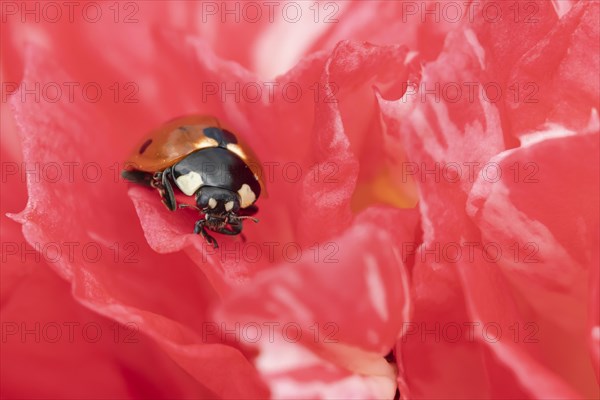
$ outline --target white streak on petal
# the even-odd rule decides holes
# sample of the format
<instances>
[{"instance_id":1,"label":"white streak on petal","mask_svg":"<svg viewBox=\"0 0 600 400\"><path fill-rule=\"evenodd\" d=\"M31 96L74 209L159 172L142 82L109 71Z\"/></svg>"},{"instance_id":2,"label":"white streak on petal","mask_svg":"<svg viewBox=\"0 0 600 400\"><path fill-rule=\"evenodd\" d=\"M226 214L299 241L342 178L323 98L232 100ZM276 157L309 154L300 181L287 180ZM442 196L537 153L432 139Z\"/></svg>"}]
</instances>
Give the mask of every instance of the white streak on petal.
<instances>
[{"instance_id":1,"label":"white streak on petal","mask_svg":"<svg viewBox=\"0 0 600 400\"><path fill-rule=\"evenodd\" d=\"M281 286L278 286L271 289L272 295L281 303L291 310L293 314L297 317L297 323L307 322L307 323L311 321L312 315L311 311L304 306L301 300L298 299L293 292L286 288Z\"/></svg>"},{"instance_id":2,"label":"white streak on petal","mask_svg":"<svg viewBox=\"0 0 600 400\"><path fill-rule=\"evenodd\" d=\"M258 37L252 50L253 59L252 63L255 71L263 78L270 78L286 72L301 60L310 49L331 27L333 21L327 22L330 15L334 19L339 17L348 6L347 2L336 2L335 15L331 15L330 9L325 10L320 4L320 13L316 17L313 2L302 2L288 2L294 6L285 5L275 9L273 20L269 22ZM263 18L269 18L268 11L266 8L263 12ZM364 13L368 13L373 7L365 7ZM339 32L340 37L345 37L344 32ZM371 14L375 14L372 9Z\"/></svg>"},{"instance_id":3,"label":"white streak on petal","mask_svg":"<svg viewBox=\"0 0 600 400\"><path fill-rule=\"evenodd\" d=\"M404 62L404 65L407 65L416 58L419 54L417 51L409 51L406 55Z\"/></svg>"},{"instance_id":4,"label":"white streak on petal","mask_svg":"<svg viewBox=\"0 0 600 400\"><path fill-rule=\"evenodd\" d=\"M381 319L385 321L388 319L388 313L386 305L386 297L385 286L378 270L377 261L373 255L368 254L364 257L366 268L366 276L365 276L368 288L369 297L375 310Z\"/></svg>"},{"instance_id":5,"label":"white streak on petal","mask_svg":"<svg viewBox=\"0 0 600 400\"><path fill-rule=\"evenodd\" d=\"M256 365L262 376L269 386L272 398L281 399L315 398L338 399L392 399L396 390L396 378L397 372L380 354L372 353L350 346L338 344L332 344L321 349L324 353L318 355L300 345L276 340L269 343L263 342L260 353L256 361ZM310 370L321 370L335 379L324 379L321 374L315 374Z\"/></svg>"},{"instance_id":6,"label":"white streak on petal","mask_svg":"<svg viewBox=\"0 0 600 400\"><path fill-rule=\"evenodd\" d=\"M552 4L556 13L559 18L561 18L570 11L571 8L573 4L572 1L568 0L552 0Z\"/></svg>"},{"instance_id":7,"label":"white streak on petal","mask_svg":"<svg viewBox=\"0 0 600 400\"><path fill-rule=\"evenodd\" d=\"M576 134L575 132L564 127L559 125L552 124L547 126L547 129L533 132L527 134L520 137L522 146L529 146L547 139L566 137L571 136Z\"/></svg>"},{"instance_id":8,"label":"white streak on petal","mask_svg":"<svg viewBox=\"0 0 600 400\"><path fill-rule=\"evenodd\" d=\"M594 326L591 331L591 335L592 339L596 341L600 341L600 326Z\"/></svg>"},{"instance_id":9,"label":"white streak on petal","mask_svg":"<svg viewBox=\"0 0 600 400\"><path fill-rule=\"evenodd\" d=\"M471 46L477 57L482 70L485 69L485 51L479 42L475 33L471 29L467 29L464 33L468 43Z\"/></svg>"}]
</instances>

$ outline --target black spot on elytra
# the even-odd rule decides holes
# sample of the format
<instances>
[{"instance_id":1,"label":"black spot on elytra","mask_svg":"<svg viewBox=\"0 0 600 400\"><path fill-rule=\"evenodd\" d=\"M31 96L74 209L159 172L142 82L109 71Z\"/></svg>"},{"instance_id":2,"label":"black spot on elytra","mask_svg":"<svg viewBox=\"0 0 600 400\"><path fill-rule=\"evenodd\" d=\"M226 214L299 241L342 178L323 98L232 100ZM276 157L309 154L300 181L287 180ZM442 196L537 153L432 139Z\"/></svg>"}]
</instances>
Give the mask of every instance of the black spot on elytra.
<instances>
[{"instance_id":1,"label":"black spot on elytra","mask_svg":"<svg viewBox=\"0 0 600 400\"><path fill-rule=\"evenodd\" d=\"M223 136L227 144L228 143L232 143L237 144L238 142L236 136L231 132L227 130L222 130Z\"/></svg>"},{"instance_id":2,"label":"black spot on elytra","mask_svg":"<svg viewBox=\"0 0 600 400\"><path fill-rule=\"evenodd\" d=\"M204 128L203 132L205 136L213 139L217 142L219 146L225 148L227 144L232 143L237 144L237 139L234 134L226 130L221 129L216 127L210 127L208 128Z\"/></svg>"},{"instance_id":3,"label":"black spot on elytra","mask_svg":"<svg viewBox=\"0 0 600 400\"><path fill-rule=\"evenodd\" d=\"M148 139L147 141L143 143L139 150L139 154L143 154L144 152L152 142L152 139Z\"/></svg>"}]
</instances>

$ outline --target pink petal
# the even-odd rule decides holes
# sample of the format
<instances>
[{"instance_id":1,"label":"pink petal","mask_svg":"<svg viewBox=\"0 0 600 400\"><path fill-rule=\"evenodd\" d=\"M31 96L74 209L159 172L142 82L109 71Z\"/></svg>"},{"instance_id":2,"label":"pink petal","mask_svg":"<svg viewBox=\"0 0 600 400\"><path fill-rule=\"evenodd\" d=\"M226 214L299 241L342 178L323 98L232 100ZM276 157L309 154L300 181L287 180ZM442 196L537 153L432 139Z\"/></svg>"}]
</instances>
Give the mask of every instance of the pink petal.
<instances>
[{"instance_id":1,"label":"pink petal","mask_svg":"<svg viewBox=\"0 0 600 400\"><path fill-rule=\"evenodd\" d=\"M195 10L187 11L202 16L204 23L199 26L192 21L186 21L188 31L196 30L199 35L205 38L212 49L220 58L234 60L264 79L281 75L302 61L308 55L320 51L331 51L342 41L348 40L360 42L366 41L380 45L406 45L422 54L428 59L433 59L442 48L444 34L462 24L428 16L423 22L422 12L435 6L435 1L407 4L401 2L373 1L368 4L359 1L309 3L298 2L291 5L271 3L272 11L266 3L256 3L252 6L246 4L206 3L197 5ZM262 17L253 21L257 4ZM234 11L237 7L240 12L227 14L226 10ZM236 23L223 23L223 21L233 21L237 18ZM298 21L293 17L299 12ZM375 17L378 23L372 23Z\"/></svg>"},{"instance_id":2,"label":"pink petal","mask_svg":"<svg viewBox=\"0 0 600 400\"><path fill-rule=\"evenodd\" d=\"M420 334L408 335L416 326L419 333L424 329L435 329L436 324L444 326L454 323L462 327L463 322L469 322L458 277L453 267L422 258L417 249L445 242L450 238L459 236L465 227L463 206L473 182L472 176L477 174L488 159L502 148L503 142L498 109L475 93L471 100L464 95L457 102L440 91L440 99L431 94L423 96L421 91L409 93L399 101L379 101L382 112L387 118L401 120L401 125L390 131L391 142L400 142L409 159L398 164L404 182L413 178L419 187L424 236L422 245L417 241L407 242L402 255L415 257L412 286L415 303L415 315L403 328L407 338L399 341L396 349L400 367L399 386L402 393L420 398L429 398L441 396L472 397L485 397L492 392L485 382L481 359L482 347L463 336L460 340L460 345L423 340ZM475 37L469 32L449 34L445 48L437 60L424 68L419 88L432 90L435 86L455 82L477 82L484 78L480 47ZM442 179L441 170L449 163L457 164L461 175ZM467 368L457 370L455 360ZM473 378L473 374L482 374L481 379ZM482 383L474 386L473 381ZM434 171L428 175L424 171Z\"/></svg>"},{"instance_id":3,"label":"pink petal","mask_svg":"<svg viewBox=\"0 0 600 400\"><path fill-rule=\"evenodd\" d=\"M311 52L325 48L331 48L343 40L366 41L380 45L404 45L417 52L426 60L434 60L442 49L445 35L450 31L461 27L468 18L466 14L466 9L463 5L459 6L465 14L458 21L454 21L450 18L446 18L447 12L443 3L429 0L420 2L405 2L373 1L368 3L357 1L339 3L335 4L340 10L333 15L335 10L329 5L325 11L336 18L338 22L330 24L330 29L324 32L312 46ZM378 23L373 23L374 18Z\"/></svg>"},{"instance_id":4,"label":"pink petal","mask_svg":"<svg viewBox=\"0 0 600 400\"><path fill-rule=\"evenodd\" d=\"M9 398L23 397L34 398L142 398L202 397L216 395L192 378L139 330L139 325L130 320L121 325L89 310L73 300L69 286L52 272L45 261L34 262L34 256L28 255L34 269L30 275L22 280L2 302L1 318L3 342L0 358L3 366L11 366L1 369L2 386L0 390L2 397ZM5 268L3 264L2 272L4 281Z\"/></svg>"},{"instance_id":5,"label":"pink petal","mask_svg":"<svg viewBox=\"0 0 600 400\"><path fill-rule=\"evenodd\" d=\"M75 250L73 257L62 257L51 267L72 283L74 295L80 302L104 315L121 322L132 321L139 324L140 330L152 337L181 366L211 391L227 397L261 395L265 392L250 364L236 348L218 344L203 345L199 333L207 316L206 311L217 297L200 271L191 265L184 254L157 256L145 243L134 212L127 204L126 185L113 177L120 171L111 148L117 138L110 133L114 127L104 115L100 115L97 107L85 102L70 103L65 97L56 103L30 101L23 103L13 96L16 120L22 133L24 160L28 165L70 162L85 165L94 162L101 167L102 177L96 182L78 174L71 183L67 178L53 182L45 178L37 182L34 174L28 176L29 201L26 210L14 218L23 225L24 236L31 245L40 244L73 242L81 245L93 242L104 256L100 261L92 260L83 253ZM74 80L52 62L52 56L38 48L28 54L24 79L25 83ZM224 374L216 376L211 372L214 365L223 365ZM116 244L121 251L115 259L111 250Z\"/></svg>"},{"instance_id":6,"label":"pink petal","mask_svg":"<svg viewBox=\"0 0 600 400\"><path fill-rule=\"evenodd\" d=\"M600 268L593 268L591 272L591 280L590 301L589 299L590 320L589 324L590 328L590 337L589 342L592 365L595 370L597 380L600 385L600 304L597 300L600 295ZM594 265L598 266L598 259L596 259Z\"/></svg>"},{"instance_id":7,"label":"pink petal","mask_svg":"<svg viewBox=\"0 0 600 400\"><path fill-rule=\"evenodd\" d=\"M402 99L394 101L378 100L382 113L388 118L402 121L397 130L390 130L388 140L392 142L400 142L409 158L407 162L398 163L399 174L403 180L414 179L420 187L421 196L427 197L426 204L442 204L447 201L463 202L473 183L489 159L503 148L503 138L498 108L484 99L479 91L455 98L452 91L425 92L440 85L456 82L479 82L487 75L482 69L481 48L471 32L450 33L444 50L436 62L428 64L424 69L418 91L407 92ZM444 213L443 209L432 207L425 209L421 206L426 218L425 232L427 240L432 239L429 227L435 223L436 213Z\"/></svg>"},{"instance_id":8,"label":"pink petal","mask_svg":"<svg viewBox=\"0 0 600 400\"><path fill-rule=\"evenodd\" d=\"M299 223L300 241L322 240L335 234L339 234L343 228L347 227L352 217L351 201L357 184L371 181L386 165L384 158L386 151L376 92L380 86L380 95L390 98L400 98L406 90L406 82L413 71L412 66L407 66L408 50L400 46L376 46L365 43L340 42L326 62L320 81L320 94L322 101L315 106L314 137L310 140L312 144L313 160L318 163L316 168L327 172L327 166L335 166L335 174L330 181L312 179L308 176L303 180L300 208L312 210ZM325 220L338 223L328 223L317 230L313 228Z\"/></svg>"},{"instance_id":9,"label":"pink petal","mask_svg":"<svg viewBox=\"0 0 600 400\"><path fill-rule=\"evenodd\" d=\"M272 398L281 399L329 399L333 398L354 399L392 399L396 391L395 372L394 367L378 354L368 353L355 348L331 344L329 351L336 351L338 356L343 355L347 358L353 357L353 365L361 369L353 371L344 366L321 357L303 346L285 339L278 338L271 341L266 345L261 346L261 351L256 360L257 368L261 371L261 375L268 384L270 389Z\"/></svg>"},{"instance_id":10,"label":"pink petal","mask_svg":"<svg viewBox=\"0 0 600 400\"><path fill-rule=\"evenodd\" d=\"M235 294L225 307L228 320L243 321L250 315L256 316L257 310L261 310L264 318L294 321L307 328L311 323L336 322L340 333L335 337L345 343L362 347L371 351L386 352L391 347L402 317L402 313L392 313L392 310L407 310L406 297L402 290L391 289L406 278L401 267L402 261L394 252L396 247L382 229L376 229L370 220L386 215L390 219L395 218L402 230L395 233L400 237L408 236L410 224L414 219L411 212L402 213L386 209L370 209L360 216L352 229L326 249L324 255L317 257L315 252L303 252L301 260L295 265L283 266L264 273L259 281ZM362 299L352 315L338 315L341 305L349 303L356 296ZM359 318L363 318L371 331L352 329ZM344 286L337 288L337 279L340 275L345 277ZM312 293L314 297L298 296L302 290ZM257 307L256 302L272 305L268 307ZM326 296L330 299L326 302L320 296Z\"/></svg>"},{"instance_id":11,"label":"pink petal","mask_svg":"<svg viewBox=\"0 0 600 400\"><path fill-rule=\"evenodd\" d=\"M588 397L597 392L598 388L589 359L587 343L589 336L589 325L586 310L589 305L589 285L598 251L594 243L598 236L598 163L600 159L597 131L579 136L571 135L542 141L501 154L495 160L505 173L500 181L493 183L480 180L474 187L470 197L468 210L481 230L483 242L494 241L503 254L496 264L502 268L472 268L460 269L470 297L470 306L475 314L488 321L518 321L516 302L510 308L507 301L499 303L494 299L512 292L516 298L523 298L532 309L528 315L542 335L538 351L522 343L505 343L492 349L506 361L517 365L540 364L536 369L541 372L543 368L558 375L554 380L556 393L576 390ZM512 166L515 173L524 172L521 168L526 165L535 168L533 175L528 170L526 175L512 175ZM505 286L499 284L502 274L507 278ZM555 343L570 343L570 346L556 346ZM566 365L578 365L577 372ZM487 280L489 285L482 285Z\"/></svg>"},{"instance_id":12,"label":"pink petal","mask_svg":"<svg viewBox=\"0 0 600 400\"><path fill-rule=\"evenodd\" d=\"M435 246L453 245L466 255L468 242L481 243L482 239L466 214L467 197L475 181L482 181L490 177L484 166L494 160L493 156L504 148L498 108L477 97L472 101L457 101L442 96L441 104L432 100L414 100L410 103L380 101L384 114L404 118L398 134L411 161L421 170L435 171L428 176L423 174L415 175L421 197L420 207L423 219L424 240L422 246L412 248L416 262L413 271L413 287L415 299L414 323L418 329L405 342L399 341L397 352L400 362L400 388L411 396L429 398L448 394L460 397L538 396L545 397L552 395L571 397L578 395L568 374L555 373L556 365L548 364L539 358L540 354L520 343L516 345L505 336L498 344L481 337L481 326L475 330L475 340L468 340L462 334L455 343L423 338L422 333L428 329L438 333L453 324L463 328L463 323L499 324L504 333L517 323L521 327L532 318L541 327L543 320L519 307L507 281L496 269L482 258L480 249L475 251L473 260L452 260ZM423 84L438 82L485 81L486 72L483 68L481 49L475 36L467 32L459 34L449 34L445 50L436 62L424 67ZM461 174L457 176L442 175L442 167L449 162L459 163ZM487 226L481 228L487 241L496 238ZM474 374L480 374L481 385L470 385ZM523 380L523 367L531 371L531 380ZM456 360L469 367L459 370L452 368ZM466 163L474 163L473 175L466 173ZM553 176L549 175L546 182L555 182ZM518 368L515 374L509 373L509 368Z\"/></svg>"},{"instance_id":13,"label":"pink petal","mask_svg":"<svg viewBox=\"0 0 600 400\"><path fill-rule=\"evenodd\" d=\"M502 100L518 98L519 102L524 100L525 93L517 93L517 88L509 88L509 79L511 72L519 64L523 57L543 39L556 25L559 18L551 2L543 0L539 0L526 3L497 2L487 1L481 4L473 3L474 22L472 28L484 51L485 66L492 78L490 82L502 85ZM521 92L528 88L520 88ZM559 3L567 4L566 0ZM539 83L539 78L534 80ZM526 94L533 91L528 90Z\"/></svg>"},{"instance_id":14,"label":"pink petal","mask_svg":"<svg viewBox=\"0 0 600 400\"><path fill-rule=\"evenodd\" d=\"M600 5L596 2L578 2L570 10L553 28L550 32L523 56L513 70L508 83L509 87L519 87L526 90L527 96L523 101L509 101L507 105L510 111L510 122L515 135L520 135L541 128L543 124L550 122L560 124L574 130L581 130L589 124L592 109L597 109L600 102L600 79L598 75L600 68L600 53L589 49L597 49L597 44L600 40L600 30L598 23L600 16Z\"/></svg>"},{"instance_id":15,"label":"pink petal","mask_svg":"<svg viewBox=\"0 0 600 400\"><path fill-rule=\"evenodd\" d=\"M2 267L0 271L0 301L4 302L11 294L15 287L35 269L35 263L25 262L36 258L31 253L35 251L24 240L21 230L21 225L16 223L6 216L7 212L14 212L23 209L27 201L27 191L24 177L21 173L21 159L13 153L20 152L17 131L12 114L3 112L2 125L2 146L0 150L0 157L2 161L2 185L4 189L10 187L10 190L1 190L0 195L0 236L2 240L1 248L2 252ZM7 104L2 104L3 109L7 106Z\"/></svg>"},{"instance_id":16,"label":"pink petal","mask_svg":"<svg viewBox=\"0 0 600 400\"><path fill-rule=\"evenodd\" d=\"M249 346L259 346L266 365L257 360L257 367L266 374L273 390L277 390L280 380L303 381L311 387L318 382L324 383L323 390L349 374L340 374L340 367L359 375L375 375L385 363L382 358L390 351L400 330L402 322L409 317L410 305L407 295L408 279L400 254L399 242L412 238L415 220L413 211L382 209L369 209L359 216L348 232L334 241L317 257L316 252L305 252L298 263L283 265L259 275L251 285L238 291L228 299L219 314L230 331L238 329L237 339ZM284 376L270 376L275 372L270 369L273 346L283 346L282 351L290 351L289 369ZM260 341L250 340L242 333L245 327L257 324L265 329L272 324L274 335L273 340L265 333ZM371 221L386 220L397 229L393 237ZM320 368L330 369L334 376L325 378L318 372ZM301 333L301 337L290 339L293 329ZM308 351L316 354L305 359L300 355ZM309 350L293 349L294 346L304 346ZM311 358L310 367L302 364ZM340 311L352 308L352 313ZM319 357L326 361L319 361L314 357ZM344 284L339 285L342 276Z\"/></svg>"}]
</instances>

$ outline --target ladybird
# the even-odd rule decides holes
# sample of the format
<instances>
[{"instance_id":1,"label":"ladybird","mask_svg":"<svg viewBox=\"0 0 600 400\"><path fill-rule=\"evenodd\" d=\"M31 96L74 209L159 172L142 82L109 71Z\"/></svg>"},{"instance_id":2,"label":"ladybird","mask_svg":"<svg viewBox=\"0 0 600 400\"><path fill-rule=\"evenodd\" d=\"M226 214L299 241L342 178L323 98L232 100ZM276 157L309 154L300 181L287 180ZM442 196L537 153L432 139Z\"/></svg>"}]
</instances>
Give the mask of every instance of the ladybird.
<instances>
[{"instance_id":1,"label":"ladybird","mask_svg":"<svg viewBox=\"0 0 600 400\"><path fill-rule=\"evenodd\" d=\"M264 188L260 166L250 148L242 143L232 132L224 128L216 117L202 115L193 115L176 118L169 121L150 133L129 157L121 174L128 181L157 189L165 206L171 211L190 206L205 215L195 223L194 233L199 234L211 245L218 247L217 242L206 230L228 235L239 235L242 231L242 220L247 219L258 222L256 218L251 217L257 210L255 204ZM186 196L195 197L195 205L177 204L174 187Z\"/></svg>"}]
</instances>

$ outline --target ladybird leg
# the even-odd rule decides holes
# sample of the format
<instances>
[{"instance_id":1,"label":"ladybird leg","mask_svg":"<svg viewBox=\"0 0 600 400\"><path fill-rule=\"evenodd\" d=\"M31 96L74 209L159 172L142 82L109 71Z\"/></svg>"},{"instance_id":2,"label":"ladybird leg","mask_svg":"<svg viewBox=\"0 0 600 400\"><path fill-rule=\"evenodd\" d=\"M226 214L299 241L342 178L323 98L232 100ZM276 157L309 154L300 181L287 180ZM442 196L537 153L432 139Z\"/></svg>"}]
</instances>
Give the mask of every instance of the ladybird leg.
<instances>
[{"instance_id":1,"label":"ladybird leg","mask_svg":"<svg viewBox=\"0 0 600 400\"><path fill-rule=\"evenodd\" d=\"M162 203L170 210L171 210L167 204L165 198L166 200L166 191L162 182L163 180L163 172L158 171L160 172L157 172L153 175L151 183L151 187L155 188L159 193L161 197Z\"/></svg>"},{"instance_id":2,"label":"ladybird leg","mask_svg":"<svg viewBox=\"0 0 600 400\"><path fill-rule=\"evenodd\" d=\"M206 232L205 224L205 220L201 219L202 220L198 220L195 224L194 231L195 234L199 234L211 245L215 248L218 248L218 244L216 240L210 235Z\"/></svg>"},{"instance_id":3,"label":"ladybird leg","mask_svg":"<svg viewBox=\"0 0 600 400\"><path fill-rule=\"evenodd\" d=\"M171 168L168 168L162 172L161 177L161 184L162 188L161 195L163 204L171 211L175 211L177 209L177 205L175 197L171 183L172 174L171 173Z\"/></svg>"},{"instance_id":4,"label":"ladybird leg","mask_svg":"<svg viewBox=\"0 0 600 400\"><path fill-rule=\"evenodd\" d=\"M242 221L237 218L233 220L229 220L229 224L232 228L222 227L216 230L216 232L228 235L237 235L241 233L243 227L242 225Z\"/></svg>"}]
</instances>

